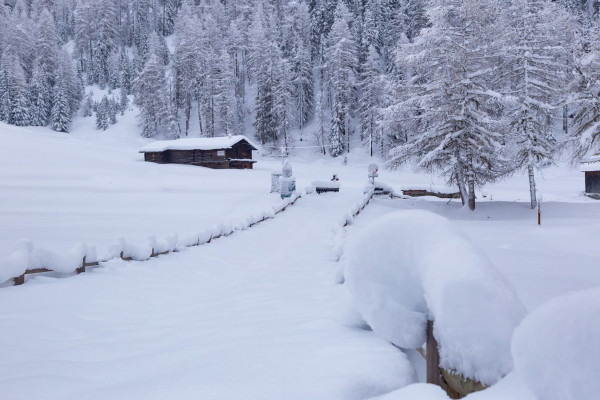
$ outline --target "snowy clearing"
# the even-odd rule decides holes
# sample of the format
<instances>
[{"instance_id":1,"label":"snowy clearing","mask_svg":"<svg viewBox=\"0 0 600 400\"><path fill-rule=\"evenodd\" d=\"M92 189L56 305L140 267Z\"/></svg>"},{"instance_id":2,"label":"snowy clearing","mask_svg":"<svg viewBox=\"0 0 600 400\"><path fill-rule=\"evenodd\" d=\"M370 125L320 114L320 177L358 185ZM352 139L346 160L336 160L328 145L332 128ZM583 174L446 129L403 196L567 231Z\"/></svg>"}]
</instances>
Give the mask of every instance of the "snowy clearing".
<instances>
[{"instance_id":1,"label":"snowy clearing","mask_svg":"<svg viewBox=\"0 0 600 400\"><path fill-rule=\"evenodd\" d=\"M583 176L578 170L562 166L546 170L540 186L543 195L541 227L527 204L527 177L518 176L480 190L476 212L465 211L457 201L434 198L394 199L376 196L357 216L352 216L365 203L368 159L358 151L348 156L348 164L301 151L291 161L299 189L316 181L328 182L334 173L340 177L340 193L306 194L295 205L272 220L206 245L142 262L111 261L88 273L61 279L40 275L29 276L24 286L0 288L0 398L5 399L145 398L270 399L365 399L381 396L386 399L419 398L425 400L444 398L440 391L422 383L423 366L417 353L404 353L366 329L341 281L339 260L354 240L378 218L402 210L424 209L444 216L484 253L514 288L530 313L552 298L576 290L600 286L600 250L596 245L600 203L582 196ZM180 239L224 223L241 222L281 202L279 195L269 193L271 171L281 167L281 159L262 156L252 171L214 170L199 167L145 163L138 151L147 141L121 130L94 131L83 119L77 133L66 135L35 128L19 128L2 125L0 137L8 152L1 162L0 253L6 258L23 237L31 240L35 247L70 252L78 242L96 246L100 257L121 237L135 245L145 245L150 235L163 244L175 232ZM468 396L476 400L534 400L522 376L513 372L488 390ZM441 191L449 188L430 175L382 170L380 180L392 188L419 187ZM402 229L393 239L403 241Z\"/></svg>"}]
</instances>

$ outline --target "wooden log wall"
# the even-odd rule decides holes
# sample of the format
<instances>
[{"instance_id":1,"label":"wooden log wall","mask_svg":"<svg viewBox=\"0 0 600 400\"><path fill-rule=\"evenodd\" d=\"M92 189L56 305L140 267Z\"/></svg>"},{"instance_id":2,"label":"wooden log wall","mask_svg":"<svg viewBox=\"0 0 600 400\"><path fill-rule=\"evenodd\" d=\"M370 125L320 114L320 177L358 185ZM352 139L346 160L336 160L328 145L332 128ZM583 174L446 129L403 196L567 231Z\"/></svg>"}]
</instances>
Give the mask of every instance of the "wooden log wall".
<instances>
[{"instance_id":1,"label":"wooden log wall","mask_svg":"<svg viewBox=\"0 0 600 400\"><path fill-rule=\"evenodd\" d=\"M585 174L585 192L588 193L600 193L600 171L586 171Z\"/></svg>"}]
</instances>

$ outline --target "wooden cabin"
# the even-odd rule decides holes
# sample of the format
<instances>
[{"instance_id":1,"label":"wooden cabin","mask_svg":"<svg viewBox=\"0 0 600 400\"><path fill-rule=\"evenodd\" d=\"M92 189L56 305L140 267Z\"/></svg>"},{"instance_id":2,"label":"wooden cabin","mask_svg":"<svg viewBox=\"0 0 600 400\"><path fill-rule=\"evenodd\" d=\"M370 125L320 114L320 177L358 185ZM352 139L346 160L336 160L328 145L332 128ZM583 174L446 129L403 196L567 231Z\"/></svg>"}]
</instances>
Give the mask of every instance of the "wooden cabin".
<instances>
[{"instance_id":1,"label":"wooden cabin","mask_svg":"<svg viewBox=\"0 0 600 400\"><path fill-rule=\"evenodd\" d=\"M252 169L255 162L252 158L252 151L259 148L243 135L222 137L204 138L186 138L173 140L157 141L149 144L138 151L144 154L145 161L164 164L170 163L196 165L216 169Z\"/></svg>"},{"instance_id":2,"label":"wooden cabin","mask_svg":"<svg viewBox=\"0 0 600 400\"><path fill-rule=\"evenodd\" d=\"M585 193L591 197L600 198L600 154L596 154L590 158L581 162L581 169L585 174Z\"/></svg>"}]
</instances>

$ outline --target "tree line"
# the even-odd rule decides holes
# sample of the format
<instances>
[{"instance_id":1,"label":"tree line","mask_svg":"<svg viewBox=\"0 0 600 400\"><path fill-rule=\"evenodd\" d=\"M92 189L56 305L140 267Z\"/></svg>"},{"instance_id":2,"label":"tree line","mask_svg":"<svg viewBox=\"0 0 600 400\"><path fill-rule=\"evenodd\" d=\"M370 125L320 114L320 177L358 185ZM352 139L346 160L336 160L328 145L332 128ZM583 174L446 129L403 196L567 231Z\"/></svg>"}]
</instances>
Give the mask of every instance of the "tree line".
<instances>
[{"instance_id":1,"label":"tree line","mask_svg":"<svg viewBox=\"0 0 600 400\"><path fill-rule=\"evenodd\" d=\"M439 172L459 188L466 205L475 208L475 188L521 169L529 175L532 207L536 202L535 170L551 163L567 148L575 159L598 149L599 105L597 0L109 0L6 0L0 6L0 120L14 125L50 125L54 130L68 132L73 115L96 116L97 129L106 129L127 106L129 95L139 111L140 133L146 137L219 136L231 134L253 134L264 147L292 149L300 140L335 158L359 145L389 160L388 166L397 167L412 159L421 169ZM83 93L89 84L120 91L118 98L107 98L97 103Z\"/></svg>"}]
</instances>

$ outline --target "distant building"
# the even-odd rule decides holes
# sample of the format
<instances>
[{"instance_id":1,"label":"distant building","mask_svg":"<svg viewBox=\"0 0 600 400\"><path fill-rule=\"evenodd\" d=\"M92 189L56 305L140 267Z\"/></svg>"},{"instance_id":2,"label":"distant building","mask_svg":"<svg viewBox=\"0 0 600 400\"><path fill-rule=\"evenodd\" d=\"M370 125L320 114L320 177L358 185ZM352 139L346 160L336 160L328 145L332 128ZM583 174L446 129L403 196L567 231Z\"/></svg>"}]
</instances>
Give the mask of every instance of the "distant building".
<instances>
[{"instance_id":1,"label":"distant building","mask_svg":"<svg viewBox=\"0 0 600 400\"><path fill-rule=\"evenodd\" d=\"M259 148L243 135L236 136L205 138L186 138L174 140L155 141L143 147L139 152L144 154L145 161L159 163L170 163L196 165L216 169L252 169L255 162L252 158L252 151Z\"/></svg>"},{"instance_id":2,"label":"distant building","mask_svg":"<svg viewBox=\"0 0 600 400\"><path fill-rule=\"evenodd\" d=\"M585 174L585 190L586 194L591 195L591 197L600 198L600 154L596 154L590 158L581 162L581 169Z\"/></svg>"}]
</instances>

